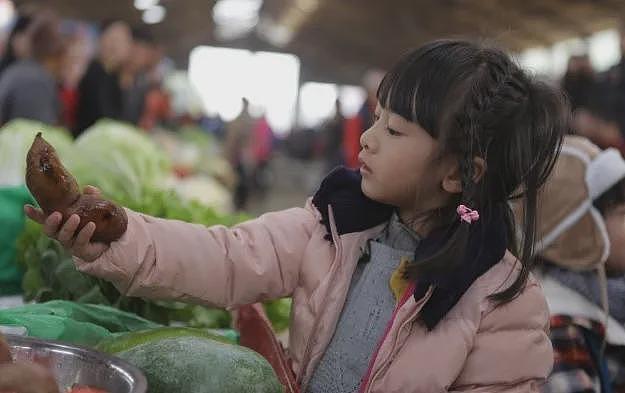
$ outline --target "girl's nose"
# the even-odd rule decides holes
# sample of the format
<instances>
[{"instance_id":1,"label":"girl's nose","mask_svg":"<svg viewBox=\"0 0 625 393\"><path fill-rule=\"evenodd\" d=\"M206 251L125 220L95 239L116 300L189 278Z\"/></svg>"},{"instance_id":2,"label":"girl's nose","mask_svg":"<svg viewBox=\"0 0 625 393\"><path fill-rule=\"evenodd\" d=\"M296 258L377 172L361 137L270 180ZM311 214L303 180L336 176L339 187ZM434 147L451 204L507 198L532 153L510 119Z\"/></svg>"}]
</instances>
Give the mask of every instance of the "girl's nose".
<instances>
[{"instance_id":1,"label":"girl's nose","mask_svg":"<svg viewBox=\"0 0 625 393\"><path fill-rule=\"evenodd\" d=\"M371 135L372 133L372 129L370 128L367 130L361 135L360 140L360 144L362 149L366 151L372 151L374 146L373 136Z\"/></svg>"},{"instance_id":2,"label":"girl's nose","mask_svg":"<svg viewBox=\"0 0 625 393\"><path fill-rule=\"evenodd\" d=\"M370 137L370 133L371 129L369 129L362 133L360 137L360 147L362 147L362 149L367 151L371 150Z\"/></svg>"}]
</instances>

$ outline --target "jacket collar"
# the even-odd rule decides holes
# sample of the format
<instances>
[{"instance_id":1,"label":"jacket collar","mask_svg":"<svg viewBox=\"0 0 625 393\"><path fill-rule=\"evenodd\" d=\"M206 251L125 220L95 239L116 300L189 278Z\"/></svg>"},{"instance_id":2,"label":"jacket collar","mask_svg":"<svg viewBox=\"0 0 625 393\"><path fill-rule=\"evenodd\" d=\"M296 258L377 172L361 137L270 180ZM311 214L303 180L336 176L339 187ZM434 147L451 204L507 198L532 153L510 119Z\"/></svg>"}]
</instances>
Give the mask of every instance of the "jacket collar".
<instances>
[{"instance_id":1,"label":"jacket collar","mask_svg":"<svg viewBox=\"0 0 625 393\"><path fill-rule=\"evenodd\" d=\"M414 293L415 300L421 300L431 285L434 289L432 295L421 311L421 319L429 329L433 329L438 323L458 301L475 280L502 259L506 251L508 243L507 228L505 221L505 206L501 205L490 212L481 212L481 219L472 225L467 248L463 262L449 272L424 274L417 282ZM359 171L340 167L332 171L322 182L312 201L321 214L321 222L326 228L328 233L327 240L332 241L328 206L332 206L335 226L339 236L348 233L361 232L389 221L394 211L394 207L374 201L365 196L361 189L361 176ZM425 258L436 252L446 242L459 221L450 228L433 232L430 236L422 240L415 253L415 260Z\"/></svg>"}]
</instances>

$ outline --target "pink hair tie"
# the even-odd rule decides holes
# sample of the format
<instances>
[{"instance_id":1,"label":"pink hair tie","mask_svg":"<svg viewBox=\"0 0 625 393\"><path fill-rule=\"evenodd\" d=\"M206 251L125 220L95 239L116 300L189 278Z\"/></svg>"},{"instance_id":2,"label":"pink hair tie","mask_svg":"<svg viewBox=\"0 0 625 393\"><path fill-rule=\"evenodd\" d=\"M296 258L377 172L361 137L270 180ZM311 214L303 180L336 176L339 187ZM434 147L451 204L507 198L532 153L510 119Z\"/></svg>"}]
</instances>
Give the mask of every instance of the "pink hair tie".
<instances>
[{"instance_id":1,"label":"pink hair tie","mask_svg":"<svg viewBox=\"0 0 625 393\"><path fill-rule=\"evenodd\" d=\"M464 221L470 224L479 220L479 214L477 210L473 210L462 204L457 207L457 212L460 217L461 221Z\"/></svg>"}]
</instances>

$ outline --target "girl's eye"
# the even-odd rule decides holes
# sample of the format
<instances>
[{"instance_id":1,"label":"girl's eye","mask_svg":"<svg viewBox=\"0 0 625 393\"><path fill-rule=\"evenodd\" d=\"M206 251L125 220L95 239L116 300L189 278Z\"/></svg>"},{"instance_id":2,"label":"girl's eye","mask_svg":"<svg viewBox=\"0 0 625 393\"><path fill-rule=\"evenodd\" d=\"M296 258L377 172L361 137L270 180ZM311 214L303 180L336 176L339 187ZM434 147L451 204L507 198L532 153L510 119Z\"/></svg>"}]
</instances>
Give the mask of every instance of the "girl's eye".
<instances>
[{"instance_id":1,"label":"girl's eye","mask_svg":"<svg viewBox=\"0 0 625 393\"><path fill-rule=\"evenodd\" d=\"M387 127L387 130L390 135L395 136L401 135L401 133L391 128Z\"/></svg>"}]
</instances>

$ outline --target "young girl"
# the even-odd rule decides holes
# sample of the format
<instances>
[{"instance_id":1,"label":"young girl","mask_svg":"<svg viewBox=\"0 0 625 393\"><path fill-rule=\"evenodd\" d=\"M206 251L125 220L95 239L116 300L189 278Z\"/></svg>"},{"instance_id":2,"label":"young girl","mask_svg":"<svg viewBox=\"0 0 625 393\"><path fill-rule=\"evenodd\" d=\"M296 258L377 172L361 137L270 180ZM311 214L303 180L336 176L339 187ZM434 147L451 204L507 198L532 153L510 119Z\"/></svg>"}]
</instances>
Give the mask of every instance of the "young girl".
<instances>
[{"instance_id":1,"label":"young girl","mask_svg":"<svg viewBox=\"0 0 625 393\"><path fill-rule=\"evenodd\" d=\"M62 227L60 212L47 217L32 207L25 207L29 216L45 225L45 231L73 252L79 270L111 281L126 295L189 301L229 308L283 296L293 296L289 351L297 381L304 392L439 392L443 391L506 392L536 391L551 369L554 354L547 334L549 315L541 289L529 273L537 189L549 174L568 123L567 109L560 94L524 74L503 52L462 41L434 41L407 55L387 74L379 89L375 124L361 136L360 171L333 170L306 206L268 214L234 228L208 227L159 219L128 211L129 225L123 237L109 245L89 243L95 225L91 223L77 234L78 216L70 217ZM526 199L525 235L519 258L513 256L514 222L507 201L519 189Z\"/></svg>"}]
</instances>

